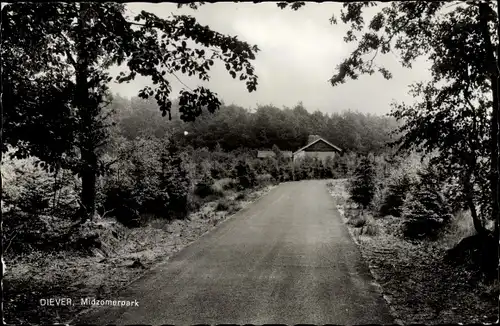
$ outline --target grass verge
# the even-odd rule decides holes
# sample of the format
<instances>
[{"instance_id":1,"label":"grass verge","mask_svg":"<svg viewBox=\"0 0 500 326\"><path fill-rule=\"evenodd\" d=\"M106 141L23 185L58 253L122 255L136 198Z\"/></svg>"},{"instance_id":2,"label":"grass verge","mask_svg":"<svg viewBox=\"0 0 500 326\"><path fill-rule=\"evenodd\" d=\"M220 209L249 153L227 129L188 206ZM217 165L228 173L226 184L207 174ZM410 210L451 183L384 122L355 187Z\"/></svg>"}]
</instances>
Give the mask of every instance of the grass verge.
<instances>
[{"instance_id":1,"label":"grass verge","mask_svg":"<svg viewBox=\"0 0 500 326\"><path fill-rule=\"evenodd\" d=\"M368 212L360 213L349 203L344 180L334 180L328 184L329 191L337 203L337 207L353 238L358 245L376 280L382 288L384 296L398 319L404 324L488 323L492 323L498 320L498 281L489 283L473 278L471 272L459 266L453 266L445 262L444 257L447 250L468 232L460 228L454 228L448 234L438 241L406 241L401 234L401 220L390 216L375 219ZM449 239L454 239L452 244Z\"/></svg>"}]
</instances>

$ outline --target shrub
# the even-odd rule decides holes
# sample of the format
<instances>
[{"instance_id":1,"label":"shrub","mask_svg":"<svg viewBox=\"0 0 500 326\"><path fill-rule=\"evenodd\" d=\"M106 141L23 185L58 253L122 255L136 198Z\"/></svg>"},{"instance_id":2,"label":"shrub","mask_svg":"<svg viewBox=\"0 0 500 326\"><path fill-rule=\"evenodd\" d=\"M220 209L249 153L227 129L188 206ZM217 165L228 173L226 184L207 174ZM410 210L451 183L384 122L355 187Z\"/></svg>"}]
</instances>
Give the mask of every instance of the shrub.
<instances>
[{"instance_id":1,"label":"shrub","mask_svg":"<svg viewBox=\"0 0 500 326\"><path fill-rule=\"evenodd\" d=\"M363 214L359 214L361 215L351 217L348 221L347 223L352 226L356 228L363 227L366 223L366 218Z\"/></svg>"},{"instance_id":2,"label":"shrub","mask_svg":"<svg viewBox=\"0 0 500 326\"><path fill-rule=\"evenodd\" d=\"M151 215L162 218L184 218L188 211L188 196L191 190L191 181L188 171L188 165L183 154L174 142L165 140L138 139L126 145L124 150L130 153L127 158L119 162L115 168L113 174L107 177L104 187L104 210L113 210L112 215L116 216L119 221L127 225L137 225L140 216Z\"/></svg>"},{"instance_id":3,"label":"shrub","mask_svg":"<svg viewBox=\"0 0 500 326\"><path fill-rule=\"evenodd\" d=\"M223 186L222 184L218 182L214 182L214 183L211 188L212 188L212 194L218 197L222 197L224 195L224 191Z\"/></svg>"},{"instance_id":4,"label":"shrub","mask_svg":"<svg viewBox=\"0 0 500 326\"><path fill-rule=\"evenodd\" d=\"M224 177L225 173L225 172L222 165L217 161L212 161L209 168L210 174L212 178L217 179Z\"/></svg>"},{"instance_id":5,"label":"shrub","mask_svg":"<svg viewBox=\"0 0 500 326\"><path fill-rule=\"evenodd\" d=\"M243 192L239 193L235 198L235 200L244 200L246 198L246 194Z\"/></svg>"},{"instance_id":6,"label":"shrub","mask_svg":"<svg viewBox=\"0 0 500 326\"><path fill-rule=\"evenodd\" d=\"M380 209L380 213L385 216L386 215L390 215L400 217L402 213L402 208L406 197L411 189L412 183L410 177L406 174L404 174L400 177L394 179L392 183L388 185L387 192L384 199L383 203Z\"/></svg>"},{"instance_id":7,"label":"shrub","mask_svg":"<svg viewBox=\"0 0 500 326\"><path fill-rule=\"evenodd\" d=\"M109 177L105 187L105 209L108 210L114 209L113 213L119 221L126 225L134 225L138 223L140 214L152 213L158 215L162 215L166 214L166 208L168 204L168 197L161 188L160 181L160 164L156 141L149 139L143 139L139 138L128 144L126 150L130 152L130 157L119 165L115 175ZM166 202L164 197L167 197Z\"/></svg>"},{"instance_id":8,"label":"shrub","mask_svg":"<svg viewBox=\"0 0 500 326\"><path fill-rule=\"evenodd\" d=\"M239 190L247 189L250 188L255 187L257 183L257 179L254 171L250 165L244 160L239 160L239 161L235 168L235 175L238 181Z\"/></svg>"},{"instance_id":9,"label":"shrub","mask_svg":"<svg viewBox=\"0 0 500 326\"><path fill-rule=\"evenodd\" d=\"M447 225L442 235L441 241L446 247L451 248L463 239L467 237L471 236L477 233L474 226L470 211L468 210L462 210L455 213L451 221Z\"/></svg>"},{"instance_id":10,"label":"shrub","mask_svg":"<svg viewBox=\"0 0 500 326\"><path fill-rule=\"evenodd\" d=\"M279 180L285 182L288 181L292 181L293 179L293 172L292 165L288 163L282 166L280 172L281 176L281 180Z\"/></svg>"},{"instance_id":11,"label":"shrub","mask_svg":"<svg viewBox=\"0 0 500 326\"><path fill-rule=\"evenodd\" d=\"M373 198L375 191L375 178L374 163L366 156L360 163L356 169L353 176L350 181L349 187L349 191L350 197L354 202L360 205L364 208L369 206Z\"/></svg>"},{"instance_id":12,"label":"shrub","mask_svg":"<svg viewBox=\"0 0 500 326\"><path fill-rule=\"evenodd\" d=\"M17 204L22 211L34 214L40 214L45 212L49 209L52 197L53 182L54 181L46 177L42 177L39 175L28 174L24 175L23 186L19 195L19 200Z\"/></svg>"},{"instance_id":13,"label":"shrub","mask_svg":"<svg viewBox=\"0 0 500 326\"><path fill-rule=\"evenodd\" d=\"M270 170L270 174L274 181L279 183L281 181L282 177L281 171L280 171L279 167L274 167Z\"/></svg>"},{"instance_id":14,"label":"shrub","mask_svg":"<svg viewBox=\"0 0 500 326\"><path fill-rule=\"evenodd\" d=\"M201 208L204 202L204 200L198 196L193 194L189 194L187 200L187 208L188 212L192 212L197 211Z\"/></svg>"},{"instance_id":15,"label":"shrub","mask_svg":"<svg viewBox=\"0 0 500 326\"><path fill-rule=\"evenodd\" d=\"M3 231L2 236L4 243L4 253L9 252L27 252L38 244L47 230L47 225L43 221L39 215L35 216L31 214L17 210L11 210L3 214Z\"/></svg>"},{"instance_id":16,"label":"shrub","mask_svg":"<svg viewBox=\"0 0 500 326\"><path fill-rule=\"evenodd\" d=\"M198 195L199 197L204 198L214 194L214 190L213 187L214 183L214 179L209 175L205 174L202 178L196 185L194 190L194 194Z\"/></svg>"},{"instance_id":17,"label":"shrub","mask_svg":"<svg viewBox=\"0 0 500 326\"><path fill-rule=\"evenodd\" d=\"M402 211L402 215L405 219L404 236L411 238L425 238L423 237L435 238L444 226L452 217L451 210L442 192L443 185L441 183L437 170L431 166L429 166L419 173L420 181L416 185L414 190L405 201Z\"/></svg>"},{"instance_id":18,"label":"shrub","mask_svg":"<svg viewBox=\"0 0 500 326\"><path fill-rule=\"evenodd\" d=\"M238 183L235 179L231 178L225 178L217 181L217 182L223 190L234 190L238 188Z\"/></svg>"},{"instance_id":19,"label":"shrub","mask_svg":"<svg viewBox=\"0 0 500 326\"><path fill-rule=\"evenodd\" d=\"M4 228L2 236L5 245L4 250L4 254L8 254L31 253L35 250L39 251L52 252L55 250L70 249L75 248L71 241L75 228L76 224L66 219L47 215L35 215L17 210L12 210L4 214Z\"/></svg>"},{"instance_id":20,"label":"shrub","mask_svg":"<svg viewBox=\"0 0 500 326\"><path fill-rule=\"evenodd\" d=\"M377 223L372 216L363 212L358 211L356 215L351 215L351 213L348 214L349 216L347 223L355 228L354 233L357 235L361 235L374 236L380 234L380 229Z\"/></svg>"},{"instance_id":21,"label":"shrub","mask_svg":"<svg viewBox=\"0 0 500 326\"><path fill-rule=\"evenodd\" d=\"M352 176L355 170L358 165L358 157L355 153L351 152L347 153L344 153L334 159L335 163L334 164L335 169L340 176L338 177L343 178L344 178Z\"/></svg>"},{"instance_id":22,"label":"shrub","mask_svg":"<svg viewBox=\"0 0 500 326\"><path fill-rule=\"evenodd\" d=\"M375 236L379 234L380 233L380 229L379 228L375 223L368 223L362 228L361 233L362 234L370 236Z\"/></svg>"},{"instance_id":23,"label":"shrub","mask_svg":"<svg viewBox=\"0 0 500 326\"><path fill-rule=\"evenodd\" d=\"M320 162L315 158L307 156L299 159L292 163L294 168L295 180L308 180L316 178L318 162Z\"/></svg>"},{"instance_id":24,"label":"shrub","mask_svg":"<svg viewBox=\"0 0 500 326\"><path fill-rule=\"evenodd\" d=\"M216 211L225 211L229 210L233 203L226 198L219 200L215 208Z\"/></svg>"},{"instance_id":25,"label":"shrub","mask_svg":"<svg viewBox=\"0 0 500 326\"><path fill-rule=\"evenodd\" d=\"M160 160L161 164L160 183L160 188L163 192L168 194L169 201L167 209L169 213L169 217L178 218L186 218L188 211L188 197L191 190L191 182L188 171L186 168L186 156L181 153L179 147L173 140L160 142Z\"/></svg>"},{"instance_id":26,"label":"shrub","mask_svg":"<svg viewBox=\"0 0 500 326\"><path fill-rule=\"evenodd\" d=\"M272 184L274 180L274 178L269 174L265 174L263 175L259 175L257 176L257 180L258 184L262 186L266 186Z\"/></svg>"},{"instance_id":27,"label":"shrub","mask_svg":"<svg viewBox=\"0 0 500 326\"><path fill-rule=\"evenodd\" d=\"M48 214L60 217L64 217L68 218L73 217L75 212L78 207L78 199L79 197L76 183L72 173L67 170L59 170L56 178L54 173L50 173L46 171L40 166L35 164L36 158L20 159L12 159L7 153L2 164L2 174L3 180L2 189L3 193L2 204L2 211L6 212L13 208L30 214Z\"/></svg>"},{"instance_id":28,"label":"shrub","mask_svg":"<svg viewBox=\"0 0 500 326\"><path fill-rule=\"evenodd\" d=\"M23 160L8 160L2 164L3 187L3 201L6 207L11 207L30 214L42 214L48 211L53 203L54 178L50 174L34 164L35 159L25 159Z\"/></svg>"},{"instance_id":29,"label":"shrub","mask_svg":"<svg viewBox=\"0 0 500 326\"><path fill-rule=\"evenodd\" d=\"M130 187L127 187L123 184L115 184L106 188L104 207L105 205L105 210L112 211L111 215L115 216L117 220L124 225L132 227L133 226L138 226L140 217L139 212L141 204L136 196Z\"/></svg>"}]
</instances>

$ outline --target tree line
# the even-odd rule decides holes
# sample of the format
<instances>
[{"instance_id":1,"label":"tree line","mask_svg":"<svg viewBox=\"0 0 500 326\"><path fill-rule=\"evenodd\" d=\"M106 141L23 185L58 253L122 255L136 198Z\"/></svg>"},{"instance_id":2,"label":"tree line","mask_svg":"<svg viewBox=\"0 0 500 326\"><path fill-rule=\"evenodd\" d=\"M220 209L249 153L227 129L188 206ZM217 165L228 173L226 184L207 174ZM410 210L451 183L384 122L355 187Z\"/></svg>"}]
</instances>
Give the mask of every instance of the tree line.
<instances>
[{"instance_id":1,"label":"tree line","mask_svg":"<svg viewBox=\"0 0 500 326\"><path fill-rule=\"evenodd\" d=\"M318 111L311 113L300 103L293 108L280 108L270 105L260 106L253 110L243 108L237 105L222 105L220 109L212 114L206 111L201 114L200 118L193 122L183 122L178 115L173 114L172 121L158 120L158 106L154 101L141 99L135 96L130 99L115 95L112 105L116 113L116 119L120 134L129 139L142 135L148 135L159 137L170 134L183 144L199 148L206 147L212 150L219 144L224 151L234 151L242 148L249 149L264 149L271 150L274 144L281 150L294 151L305 145L309 135L317 134L346 151L352 151L360 153L380 153L391 139L391 131L395 130L398 125L394 118L381 115L365 114L350 110L338 113L329 114ZM177 104L173 101L174 113Z\"/></svg>"}]
</instances>

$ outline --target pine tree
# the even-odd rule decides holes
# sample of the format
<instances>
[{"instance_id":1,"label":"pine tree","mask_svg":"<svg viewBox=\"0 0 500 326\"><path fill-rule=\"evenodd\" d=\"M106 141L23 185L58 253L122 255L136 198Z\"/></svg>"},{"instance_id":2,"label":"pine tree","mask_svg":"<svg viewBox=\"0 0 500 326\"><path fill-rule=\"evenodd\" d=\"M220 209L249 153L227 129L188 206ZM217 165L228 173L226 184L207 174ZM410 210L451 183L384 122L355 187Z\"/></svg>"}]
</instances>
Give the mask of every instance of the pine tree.
<instances>
[{"instance_id":1,"label":"pine tree","mask_svg":"<svg viewBox=\"0 0 500 326\"><path fill-rule=\"evenodd\" d=\"M384 199L384 203L381 207L380 212L383 215L390 215L400 217L402 213L402 207L404 203L405 199L411 188L411 181L408 175L404 174L404 175L392 181L392 183L388 185L388 191Z\"/></svg>"},{"instance_id":2,"label":"pine tree","mask_svg":"<svg viewBox=\"0 0 500 326\"><path fill-rule=\"evenodd\" d=\"M435 236L439 230L446 222L450 220L452 216L448 203L443 195L442 184L438 172L434 166L429 166L419 173L419 182L416 186L412 194L408 197L403 206L402 216L407 219L405 226L405 236L417 238L428 236Z\"/></svg>"},{"instance_id":3,"label":"pine tree","mask_svg":"<svg viewBox=\"0 0 500 326\"><path fill-rule=\"evenodd\" d=\"M353 177L351 178L349 190L351 199L356 203L362 206L362 208L367 208L371 203L375 193L375 174L374 163L368 157L364 157L358 166L355 170Z\"/></svg>"}]
</instances>

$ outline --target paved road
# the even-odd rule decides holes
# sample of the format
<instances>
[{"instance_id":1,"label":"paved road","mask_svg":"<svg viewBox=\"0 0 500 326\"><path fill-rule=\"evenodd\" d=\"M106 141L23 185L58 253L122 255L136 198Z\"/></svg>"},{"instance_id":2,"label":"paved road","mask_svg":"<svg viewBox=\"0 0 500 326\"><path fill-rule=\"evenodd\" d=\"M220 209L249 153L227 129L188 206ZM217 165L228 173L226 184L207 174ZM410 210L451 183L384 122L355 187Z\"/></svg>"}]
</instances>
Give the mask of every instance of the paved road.
<instances>
[{"instance_id":1,"label":"paved road","mask_svg":"<svg viewBox=\"0 0 500 326\"><path fill-rule=\"evenodd\" d=\"M324 181L302 181L282 184L220 226L177 254L169 262L158 267L134 283L118 297L123 299L138 300L140 307L128 307L96 308L78 321L85 323L108 324L173 324L177 325L203 323L214 324L222 323L253 324L275 323L290 324L306 323L363 324L371 323L384 324L393 323L385 302L372 284L373 280L356 246L351 239L327 190Z\"/></svg>"}]
</instances>

